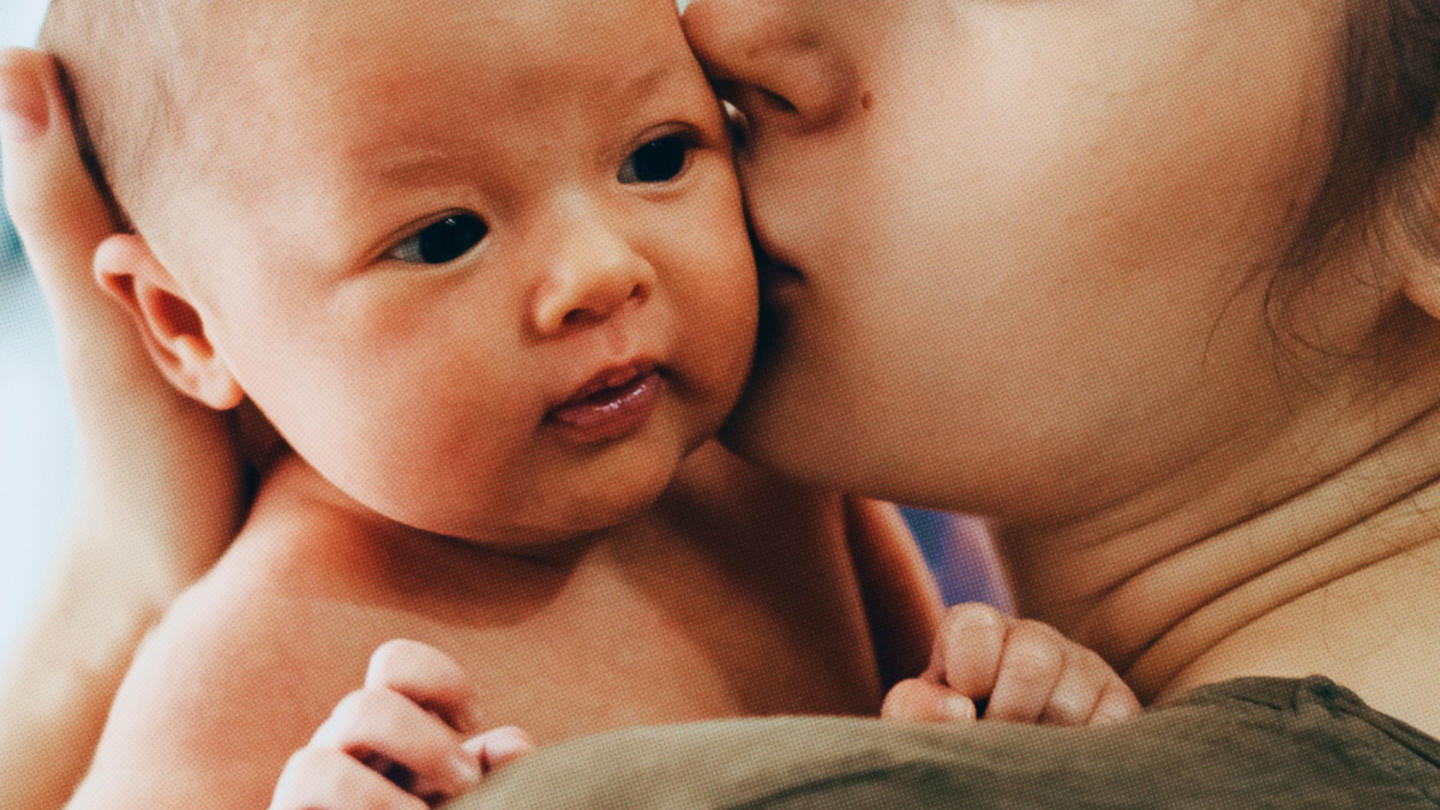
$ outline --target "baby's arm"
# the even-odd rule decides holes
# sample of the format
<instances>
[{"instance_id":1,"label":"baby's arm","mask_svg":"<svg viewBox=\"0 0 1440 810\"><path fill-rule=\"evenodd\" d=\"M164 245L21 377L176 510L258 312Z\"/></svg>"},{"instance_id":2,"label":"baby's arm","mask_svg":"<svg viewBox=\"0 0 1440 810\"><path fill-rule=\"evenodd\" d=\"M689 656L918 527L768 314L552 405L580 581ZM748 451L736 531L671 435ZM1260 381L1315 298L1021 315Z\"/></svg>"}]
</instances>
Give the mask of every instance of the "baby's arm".
<instances>
[{"instance_id":1,"label":"baby's arm","mask_svg":"<svg viewBox=\"0 0 1440 810\"><path fill-rule=\"evenodd\" d=\"M370 659L364 687L346 696L306 746L290 757L276 787L270 810L343 810L357 807L417 810L454 797L480 781L482 776L526 753L532 746L521 730L507 726L464 739L476 726L476 694L459 665L435 648L415 641L395 640L380 646Z\"/></svg>"},{"instance_id":2,"label":"baby's arm","mask_svg":"<svg viewBox=\"0 0 1440 810\"><path fill-rule=\"evenodd\" d=\"M1099 655L1043 623L1009 617L984 604L975 603L952 607L942 621L929 666L919 677L900 682L888 693L881 712L883 718L919 722L970 721L983 714L984 719L1057 725L1091 725L1120 720L1139 712L1139 703L1129 688Z\"/></svg>"}]
</instances>

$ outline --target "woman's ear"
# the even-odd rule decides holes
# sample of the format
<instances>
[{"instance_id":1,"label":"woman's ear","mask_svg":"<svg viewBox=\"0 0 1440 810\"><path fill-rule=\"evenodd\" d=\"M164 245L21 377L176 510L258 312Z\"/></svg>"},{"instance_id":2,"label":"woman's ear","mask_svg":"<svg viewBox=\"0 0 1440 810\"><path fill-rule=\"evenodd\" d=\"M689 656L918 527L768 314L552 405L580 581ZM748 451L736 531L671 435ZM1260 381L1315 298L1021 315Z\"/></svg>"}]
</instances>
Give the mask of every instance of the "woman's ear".
<instances>
[{"instance_id":1,"label":"woman's ear","mask_svg":"<svg viewBox=\"0 0 1440 810\"><path fill-rule=\"evenodd\" d=\"M106 239L95 252L94 274L101 287L124 306L136 321L151 357L170 382L183 393L217 410L236 408L245 394L207 337L202 318L171 275L156 258L146 242L138 235L118 234Z\"/></svg>"},{"instance_id":2,"label":"woman's ear","mask_svg":"<svg viewBox=\"0 0 1440 810\"><path fill-rule=\"evenodd\" d=\"M1440 132L1435 132L1422 140L1411 162L1411 168L1401 179L1395 196L1397 209L1391 218L1398 232L1389 240L1400 263L1405 293L1408 299L1427 313L1433 319L1440 321Z\"/></svg>"}]
</instances>

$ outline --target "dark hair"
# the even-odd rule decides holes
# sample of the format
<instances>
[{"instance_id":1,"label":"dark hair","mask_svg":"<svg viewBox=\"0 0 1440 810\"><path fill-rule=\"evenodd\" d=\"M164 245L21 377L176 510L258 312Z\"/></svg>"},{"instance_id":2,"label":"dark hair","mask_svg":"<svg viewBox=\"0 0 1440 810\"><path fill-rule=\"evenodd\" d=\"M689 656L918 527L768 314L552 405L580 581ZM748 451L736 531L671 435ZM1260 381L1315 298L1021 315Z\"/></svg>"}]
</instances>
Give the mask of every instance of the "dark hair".
<instances>
[{"instance_id":1,"label":"dark hair","mask_svg":"<svg viewBox=\"0 0 1440 810\"><path fill-rule=\"evenodd\" d=\"M1333 92L1339 105L1333 149L1319 190L1300 216L1298 231L1266 289L1265 311L1279 360L1308 380L1317 360L1380 360L1392 341L1405 336L1375 334L1376 344L1349 348L1318 344L1310 325L1296 320L1288 308L1318 276L1315 271L1337 255L1344 242L1363 245L1370 252L1371 266L1360 282L1381 291L1386 259L1394 249L1440 260L1440 204L1440 161L1436 160L1437 115L1440 111L1440 0L1350 0Z\"/></svg>"},{"instance_id":2,"label":"dark hair","mask_svg":"<svg viewBox=\"0 0 1440 810\"><path fill-rule=\"evenodd\" d=\"M1434 132L1440 97L1440 0L1351 0L1339 80L1340 114L1336 143L1327 174L1291 250L1291 266L1308 266L1324 255L1331 240L1351 226L1364 228L1384 202L1398 202L1403 208L1422 204L1423 166L1415 166L1423 140ZM1423 237L1440 253L1440 234L1430 227ZM1415 210L1401 215L1418 215Z\"/></svg>"}]
</instances>

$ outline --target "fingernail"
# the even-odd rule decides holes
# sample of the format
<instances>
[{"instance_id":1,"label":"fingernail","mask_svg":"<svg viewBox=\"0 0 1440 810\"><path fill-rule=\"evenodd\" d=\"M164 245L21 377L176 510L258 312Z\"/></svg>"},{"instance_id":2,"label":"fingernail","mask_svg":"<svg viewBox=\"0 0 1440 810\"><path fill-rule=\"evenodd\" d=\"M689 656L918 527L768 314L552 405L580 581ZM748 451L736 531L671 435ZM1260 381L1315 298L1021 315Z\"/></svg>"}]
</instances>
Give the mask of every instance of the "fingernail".
<instances>
[{"instance_id":1,"label":"fingernail","mask_svg":"<svg viewBox=\"0 0 1440 810\"><path fill-rule=\"evenodd\" d=\"M1103 726L1115 724L1125 719L1125 715L1116 713L1112 711L1102 711L1097 713L1090 720L1089 725L1094 726Z\"/></svg>"},{"instance_id":2,"label":"fingernail","mask_svg":"<svg viewBox=\"0 0 1440 810\"><path fill-rule=\"evenodd\" d=\"M10 70L0 74L0 138L14 142L28 141L44 133L49 119L48 100L39 83L33 76L19 70Z\"/></svg>"},{"instance_id":3,"label":"fingernail","mask_svg":"<svg viewBox=\"0 0 1440 810\"><path fill-rule=\"evenodd\" d=\"M486 744L486 753L488 758L493 761L504 761L530 746L530 740L517 728L505 728L497 731Z\"/></svg>"},{"instance_id":4,"label":"fingernail","mask_svg":"<svg viewBox=\"0 0 1440 810\"><path fill-rule=\"evenodd\" d=\"M1091 726L1108 725L1128 720L1135 712L1127 702L1113 700L1106 700L1096 711L1090 722Z\"/></svg>"},{"instance_id":5,"label":"fingernail","mask_svg":"<svg viewBox=\"0 0 1440 810\"><path fill-rule=\"evenodd\" d=\"M522 730L516 727L500 727L486 732L462 743L462 748L479 759L483 773L487 773L504 765L532 747L532 743Z\"/></svg>"},{"instance_id":6,"label":"fingernail","mask_svg":"<svg viewBox=\"0 0 1440 810\"><path fill-rule=\"evenodd\" d=\"M455 779L463 784L477 783L481 778L481 769L477 764L458 754L452 756L449 763Z\"/></svg>"},{"instance_id":7,"label":"fingernail","mask_svg":"<svg viewBox=\"0 0 1440 810\"><path fill-rule=\"evenodd\" d=\"M975 708L973 702L968 699L958 695L948 695L941 701L941 710L946 719L952 721L969 721L975 719Z\"/></svg>"}]
</instances>

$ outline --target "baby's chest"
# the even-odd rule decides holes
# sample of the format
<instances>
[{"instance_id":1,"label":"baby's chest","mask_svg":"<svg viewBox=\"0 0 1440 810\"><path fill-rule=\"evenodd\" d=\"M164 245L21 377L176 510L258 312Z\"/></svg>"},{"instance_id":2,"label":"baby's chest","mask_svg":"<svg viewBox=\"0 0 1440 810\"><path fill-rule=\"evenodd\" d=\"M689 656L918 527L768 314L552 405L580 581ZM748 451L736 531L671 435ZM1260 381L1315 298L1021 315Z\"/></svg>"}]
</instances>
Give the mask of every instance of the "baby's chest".
<instances>
[{"instance_id":1,"label":"baby's chest","mask_svg":"<svg viewBox=\"0 0 1440 810\"><path fill-rule=\"evenodd\" d=\"M390 638L411 638L436 646L459 662L478 691L487 725L520 725L544 742L625 726L780 713L865 714L877 711L879 698L868 641L843 622L829 628L703 581L662 594L628 589L623 583L607 582L579 587L523 611L492 612L478 605L466 623L456 623L452 612L359 609L344 623L356 630L350 644L352 656L361 656Z\"/></svg>"},{"instance_id":2,"label":"baby's chest","mask_svg":"<svg viewBox=\"0 0 1440 810\"><path fill-rule=\"evenodd\" d=\"M810 632L740 603L658 604L651 600L620 600L556 607L510 625L449 632L433 627L435 644L449 650L467 670L496 722L526 726L542 739L556 739L615 727L777 713L861 714L875 711L877 696L868 676L870 665L864 639L843 638L811 627Z\"/></svg>"}]
</instances>

